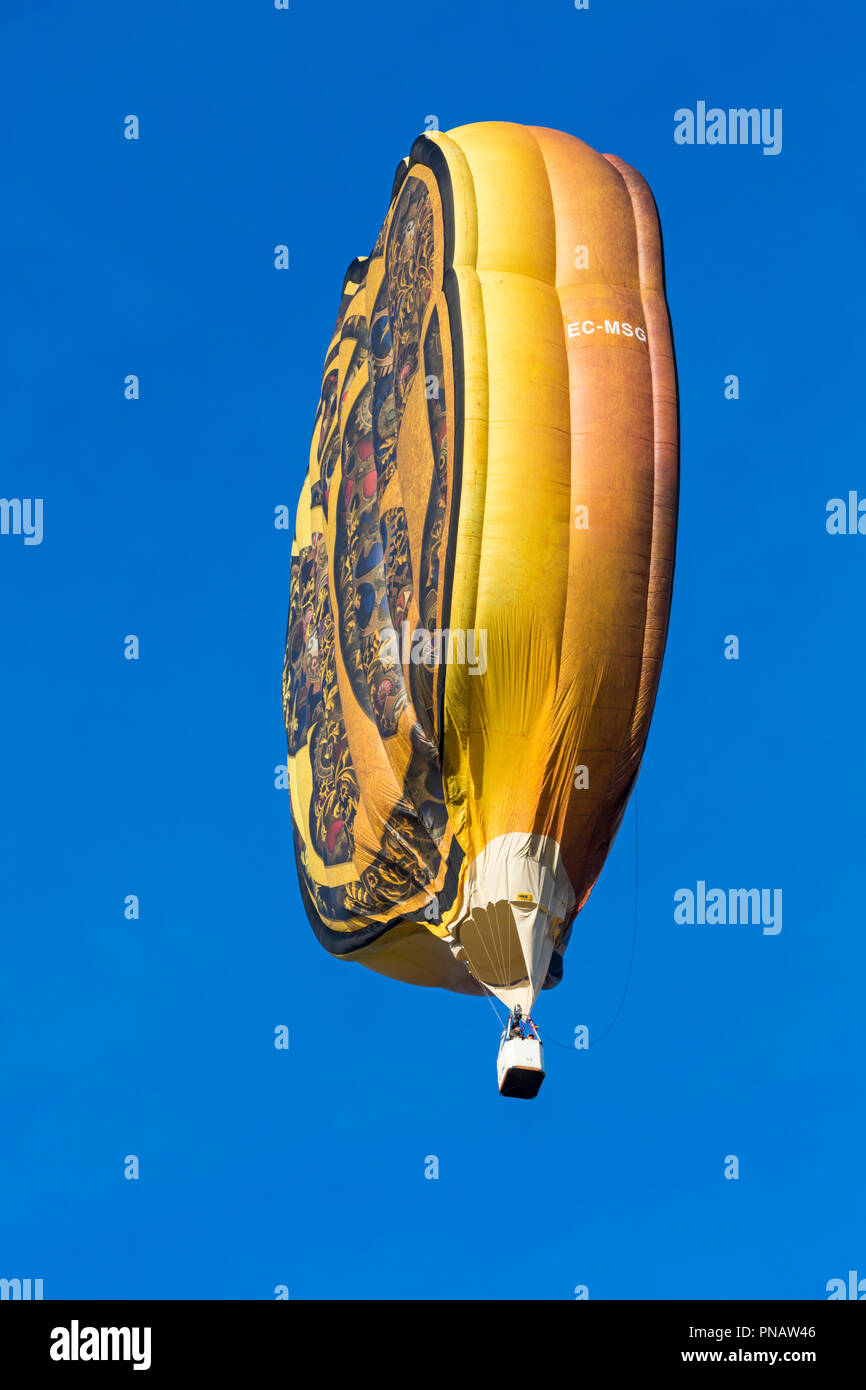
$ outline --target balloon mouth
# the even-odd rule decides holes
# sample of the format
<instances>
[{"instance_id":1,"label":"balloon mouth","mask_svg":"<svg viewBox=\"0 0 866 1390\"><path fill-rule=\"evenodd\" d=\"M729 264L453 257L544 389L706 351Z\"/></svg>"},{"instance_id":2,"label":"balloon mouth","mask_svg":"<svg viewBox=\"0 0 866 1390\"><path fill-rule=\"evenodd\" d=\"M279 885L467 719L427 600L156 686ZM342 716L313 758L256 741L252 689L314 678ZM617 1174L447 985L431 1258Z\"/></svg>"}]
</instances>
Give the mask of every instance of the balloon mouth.
<instances>
[{"instance_id":1,"label":"balloon mouth","mask_svg":"<svg viewBox=\"0 0 866 1390\"><path fill-rule=\"evenodd\" d=\"M458 908L449 926L448 942L455 956L484 988L512 1009L518 1003L528 1014L546 978L553 953L559 944L575 903L574 889L563 868L558 844L545 836L511 832L492 841L466 866Z\"/></svg>"}]
</instances>

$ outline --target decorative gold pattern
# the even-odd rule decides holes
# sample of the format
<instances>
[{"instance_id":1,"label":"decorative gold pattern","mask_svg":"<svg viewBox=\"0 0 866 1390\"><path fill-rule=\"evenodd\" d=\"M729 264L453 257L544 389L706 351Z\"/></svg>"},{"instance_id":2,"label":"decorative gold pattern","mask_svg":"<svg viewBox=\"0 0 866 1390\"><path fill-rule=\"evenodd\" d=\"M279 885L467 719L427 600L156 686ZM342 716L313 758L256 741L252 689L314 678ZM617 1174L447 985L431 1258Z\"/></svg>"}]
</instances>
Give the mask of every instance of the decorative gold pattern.
<instances>
[{"instance_id":1,"label":"decorative gold pattern","mask_svg":"<svg viewBox=\"0 0 866 1390\"><path fill-rule=\"evenodd\" d=\"M449 498L449 384L443 359L441 311L433 301L438 276L441 300L442 248L436 246L435 182L411 176L404 179L370 259L350 266L333 339L325 363L309 481L310 545L295 546L283 689L299 866L309 897L324 926L346 933L403 916L422 916L425 901L456 877L452 860L460 853L447 822L440 769L432 667L404 662L404 629L439 626L439 570ZM353 738L362 739L359 718L373 725L398 788L386 817L365 803L352 760ZM428 421L429 439L420 450L413 436L412 467L424 485L412 484L409 504L400 495L398 462L401 429L414 392L422 392L422 418ZM307 804L299 805L302 794L295 760L309 759ZM360 805L364 807L364 834L356 836ZM418 897L418 909L407 913L406 903ZM418 553L413 556L410 535L418 536ZM371 284L377 287L368 319ZM342 869L338 882L328 870ZM346 867L359 870L346 880Z\"/></svg>"}]
</instances>

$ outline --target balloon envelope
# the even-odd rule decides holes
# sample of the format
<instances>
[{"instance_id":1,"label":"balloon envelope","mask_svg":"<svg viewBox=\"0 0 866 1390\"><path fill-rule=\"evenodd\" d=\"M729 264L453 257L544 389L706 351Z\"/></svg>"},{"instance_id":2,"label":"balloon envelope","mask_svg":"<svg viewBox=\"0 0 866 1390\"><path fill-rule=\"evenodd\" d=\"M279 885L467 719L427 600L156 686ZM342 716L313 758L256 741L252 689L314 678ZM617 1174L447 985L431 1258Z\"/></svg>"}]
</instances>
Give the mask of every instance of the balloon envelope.
<instances>
[{"instance_id":1,"label":"balloon envelope","mask_svg":"<svg viewBox=\"0 0 866 1390\"><path fill-rule=\"evenodd\" d=\"M420 138L398 169L389 210L371 255L350 264L329 348L293 545L283 695L298 876L310 924L327 951L405 981L497 996L529 1011L540 988L557 983L572 922L599 876L637 774L656 694L671 604L678 483L676 379L656 208L645 181L622 161L557 131L490 121Z\"/></svg>"}]
</instances>

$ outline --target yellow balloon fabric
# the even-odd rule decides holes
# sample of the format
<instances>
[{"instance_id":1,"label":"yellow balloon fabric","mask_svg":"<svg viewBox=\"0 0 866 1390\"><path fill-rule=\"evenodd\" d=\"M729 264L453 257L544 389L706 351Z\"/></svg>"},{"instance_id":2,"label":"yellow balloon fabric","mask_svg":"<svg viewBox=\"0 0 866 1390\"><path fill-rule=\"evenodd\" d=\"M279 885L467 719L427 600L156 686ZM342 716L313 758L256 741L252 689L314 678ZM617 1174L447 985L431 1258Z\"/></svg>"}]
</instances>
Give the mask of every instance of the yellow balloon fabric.
<instances>
[{"instance_id":1,"label":"yellow balloon fabric","mask_svg":"<svg viewBox=\"0 0 866 1390\"><path fill-rule=\"evenodd\" d=\"M558 131L487 121L419 138L397 171L391 204L372 254L350 265L325 365L307 475L297 512L283 688L296 859L305 908L321 944L333 954L409 982L496 996L529 1012L540 988L557 983L572 922L597 880L637 775L658 685L670 607L679 485L676 379L656 210L646 182L623 162Z\"/></svg>"}]
</instances>

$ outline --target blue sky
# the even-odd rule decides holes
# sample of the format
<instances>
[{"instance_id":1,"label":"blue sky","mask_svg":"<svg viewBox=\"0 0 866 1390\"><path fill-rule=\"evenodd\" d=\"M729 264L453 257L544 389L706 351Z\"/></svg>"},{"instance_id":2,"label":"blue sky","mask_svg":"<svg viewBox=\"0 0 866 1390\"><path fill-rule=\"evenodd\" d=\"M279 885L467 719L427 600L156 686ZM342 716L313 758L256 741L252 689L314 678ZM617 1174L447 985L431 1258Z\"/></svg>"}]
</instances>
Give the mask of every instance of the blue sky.
<instances>
[{"instance_id":1,"label":"blue sky","mask_svg":"<svg viewBox=\"0 0 866 1390\"><path fill-rule=\"evenodd\" d=\"M51 0L4 15L0 80L8 189L3 230L3 497L44 498L43 544L0 535L4 673L0 997L4 1062L0 1084L0 1277L43 1277L46 1297L270 1299L282 1283L294 1298L547 1298L718 1298L824 1298L827 1279L866 1269L863 1181L863 713L865 537L827 535L826 501L866 487L862 430L864 308L859 275L862 18L847 4L733 2L721 8L614 0L419 5L292 0L288 14L261 0L73 6ZM545 1086L533 1105L501 1100L495 1086L496 1021L485 1002L402 986L326 956L305 923L293 874L287 797L272 785L285 753L279 694L291 538L272 528L274 506L295 504L344 268L375 241L397 163L432 113L443 128L486 118L560 127L640 168L660 205L681 389L682 492L675 596L665 670L639 785L638 924L633 973L617 1026L589 1053L549 1045ZM549 1036L567 1045L580 1022L600 1034L616 1013L628 969L636 888L633 805L590 903L573 931L563 986L542 996L536 1017ZM783 889L783 931L676 925L672 894L699 881ZM675 145L674 110L707 104L783 109L783 150ZM291 271L273 269L275 244L290 245ZM126 374L141 377L141 400L123 400ZM127 633L140 636L141 660L123 660ZM723 659L725 635L740 636L740 660ZM141 897L140 921L123 918L128 893ZM139 1156L140 1180L123 1179L125 1155ZM137 143L122 138L128 113L142 122ZM727 1154L740 1157L740 1180L723 1179ZM724 400L727 374L739 375L740 400ZM291 1029L287 1053L272 1047L278 1024Z\"/></svg>"}]
</instances>

